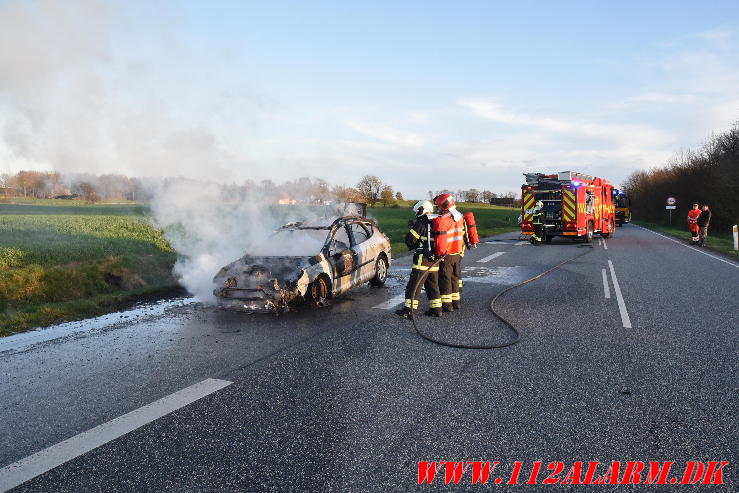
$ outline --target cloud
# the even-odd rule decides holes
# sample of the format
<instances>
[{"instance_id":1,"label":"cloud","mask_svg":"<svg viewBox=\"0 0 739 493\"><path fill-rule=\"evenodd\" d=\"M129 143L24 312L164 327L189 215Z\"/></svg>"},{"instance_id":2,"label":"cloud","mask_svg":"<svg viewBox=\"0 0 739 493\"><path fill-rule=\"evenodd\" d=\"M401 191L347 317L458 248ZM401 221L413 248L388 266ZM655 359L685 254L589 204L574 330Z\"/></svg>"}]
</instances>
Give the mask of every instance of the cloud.
<instances>
[{"instance_id":1,"label":"cloud","mask_svg":"<svg viewBox=\"0 0 739 493\"><path fill-rule=\"evenodd\" d=\"M574 137L579 139L590 138L619 146L623 145L644 146L652 147L668 145L674 143L674 137L669 133L658 128L642 124L627 124L603 123L583 120L556 118L546 116L530 115L511 112L503 109L498 104L485 101L463 100L459 103L477 116L513 127L526 127L559 135Z\"/></svg>"},{"instance_id":2,"label":"cloud","mask_svg":"<svg viewBox=\"0 0 739 493\"><path fill-rule=\"evenodd\" d=\"M355 122L348 122L347 125L356 132L369 137L397 145L411 147L420 147L426 144L426 140L419 135L411 132L398 130L392 127Z\"/></svg>"}]
</instances>

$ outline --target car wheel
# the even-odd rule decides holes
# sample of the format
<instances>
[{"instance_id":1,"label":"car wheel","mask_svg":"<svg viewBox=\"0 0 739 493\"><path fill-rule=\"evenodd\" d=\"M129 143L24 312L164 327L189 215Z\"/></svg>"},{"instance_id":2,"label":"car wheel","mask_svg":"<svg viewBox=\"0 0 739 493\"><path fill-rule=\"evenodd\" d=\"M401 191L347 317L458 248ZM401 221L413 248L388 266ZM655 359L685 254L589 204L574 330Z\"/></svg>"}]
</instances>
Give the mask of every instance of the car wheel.
<instances>
[{"instance_id":1,"label":"car wheel","mask_svg":"<svg viewBox=\"0 0 739 493\"><path fill-rule=\"evenodd\" d=\"M588 222L586 235L584 238L585 243L590 243L592 242L594 233L593 234L594 227L592 222Z\"/></svg>"},{"instance_id":2,"label":"car wheel","mask_svg":"<svg viewBox=\"0 0 739 493\"><path fill-rule=\"evenodd\" d=\"M383 286L387 278L388 272L388 264L387 259L385 255L381 255L376 259L375 272L375 277L370 280L370 284L374 286Z\"/></svg>"},{"instance_id":3,"label":"car wheel","mask_svg":"<svg viewBox=\"0 0 739 493\"><path fill-rule=\"evenodd\" d=\"M318 306L326 306L330 297L330 288L328 279L324 276L320 276L309 286L308 295L309 301Z\"/></svg>"}]
</instances>

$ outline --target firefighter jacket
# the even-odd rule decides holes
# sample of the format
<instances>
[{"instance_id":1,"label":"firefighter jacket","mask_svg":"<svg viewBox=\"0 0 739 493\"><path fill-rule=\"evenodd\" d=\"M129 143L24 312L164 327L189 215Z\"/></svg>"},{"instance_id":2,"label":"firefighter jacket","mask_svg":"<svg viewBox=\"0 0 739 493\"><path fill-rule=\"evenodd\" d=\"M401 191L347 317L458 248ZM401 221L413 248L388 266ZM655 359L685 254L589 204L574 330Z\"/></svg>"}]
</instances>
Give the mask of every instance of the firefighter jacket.
<instances>
[{"instance_id":1,"label":"firefighter jacket","mask_svg":"<svg viewBox=\"0 0 739 493\"><path fill-rule=\"evenodd\" d=\"M464 219L462 215L458 213L457 220L455 216L451 216L454 221L454 228L451 233L449 241L449 255L463 255L465 248L465 230L466 228Z\"/></svg>"},{"instance_id":2,"label":"firefighter jacket","mask_svg":"<svg viewBox=\"0 0 739 493\"><path fill-rule=\"evenodd\" d=\"M544 222L544 211L540 209L536 209L532 215L533 219L532 223L535 224L543 224Z\"/></svg>"},{"instance_id":3,"label":"firefighter jacket","mask_svg":"<svg viewBox=\"0 0 739 493\"><path fill-rule=\"evenodd\" d=\"M431 227L432 219L428 214L417 216L416 220L411 228L405 236L405 243L409 250L414 250L429 253L434 253L434 238L431 232Z\"/></svg>"},{"instance_id":4,"label":"firefighter jacket","mask_svg":"<svg viewBox=\"0 0 739 493\"><path fill-rule=\"evenodd\" d=\"M710 210L706 210L701 212L697 219L697 223L699 227L708 227L710 223L711 216L711 212Z\"/></svg>"},{"instance_id":5,"label":"firefighter jacket","mask_svg":"<svg viewBox=\"0 0 739 493\"><path fill-rule=\"evenodd\" d=\"M453 246L451 241L454 241L455 236L456 222L448 211L445 211L444 213L432 220L432 236L434 239L434 253L438 256L444 256L451 253Z\"/></svg>"}]
</instances>

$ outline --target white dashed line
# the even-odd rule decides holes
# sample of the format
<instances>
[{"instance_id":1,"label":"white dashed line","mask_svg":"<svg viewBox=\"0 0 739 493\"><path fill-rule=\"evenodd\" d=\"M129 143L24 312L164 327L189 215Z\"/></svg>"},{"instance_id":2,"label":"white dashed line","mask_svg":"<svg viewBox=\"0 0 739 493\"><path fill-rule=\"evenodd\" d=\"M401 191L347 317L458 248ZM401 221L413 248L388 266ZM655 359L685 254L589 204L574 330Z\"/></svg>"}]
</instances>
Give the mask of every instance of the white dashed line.
<instances>
[{"instance_id":1,"label":"white dashed line","mask_svg":"<svg viewBox=\"0 0 739 493\"><path fill-rule=\"evenodd\" d=\"M605 239L601 238L602 243L605 250L607 250L608 249L607 244Z\"/></svg>"},{"instance_id":2,"label":"white dashed line","mask_svg":"<svg viewBox=\"0 0 739 493\"><path fill-rule=\"evenodd\" d=\"M5 492L54 468L141 427L156 420L233 383L228 381L215 379L207 379L93 428L0 469L0 492Z\"/></svg>"},{"instance_id":3,"label":"white dashed line","mask_svg":"<svg viewBox=\"0 0 739 493\"><path fill-rule=\"evenodd\" d=\"M529 241L524 240L522 241L518 241L516 244L515 242L515 246L518 246L530 243Z\"/></svg>"},{"instance_id":4,"label":"white dashed line","mask_svg":"<svg viewBox=\"0 0 739 493\"><path fill-rule=\"evenodd\" d=\"M674 242L680 245L690 249L698 253L708 256L712 258L728 264L734 267L739 268L739 264L730 261L713 255L686 244L682 243L682 242L651 230L634 224L635 226Z\"/></svg>"},{"instance_id":5,"label":"white dashed line","mask_svg":"<svg viewBox=\"0 0 739 493\"><path fill-rule=\"evenodd\" d=\"M504 254L506 252L497 252L493 254L483 258L477 261L479 263L486 263Z\"/></svg>"},{"instance_id":6,"label":"white dashed line","mask_svg":"<svg viewBox=\"0 0 739 493\"><path fill-rule=\"evenodd\" d=\"M611 298L610 293L610 291L607 277L606 268L602 269L602 277L603 281L604 291L605 298L609 299Z\"/></svg>"},{"instance_id":7,"label":"white dashed line","mask_svg":"<svg viewBox=\"0 0 739 493\"><path fill-rule=\"evenodd\" d=\"M616 295L618 305L622 320L622 324L624 328L632 328L631 322L625 304L620 288L613 265L609 258L608 262L615 293Z\"/></svg>"}]
</instances>

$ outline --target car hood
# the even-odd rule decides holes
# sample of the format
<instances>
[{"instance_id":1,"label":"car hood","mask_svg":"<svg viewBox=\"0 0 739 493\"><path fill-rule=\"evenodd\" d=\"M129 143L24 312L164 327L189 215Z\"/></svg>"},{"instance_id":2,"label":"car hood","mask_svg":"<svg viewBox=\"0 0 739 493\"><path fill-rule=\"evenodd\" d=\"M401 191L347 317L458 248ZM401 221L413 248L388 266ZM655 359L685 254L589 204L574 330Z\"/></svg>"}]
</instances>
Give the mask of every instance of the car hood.
<instances>
[{"instance_id":1,"label":"car hood","mask_svg":"<svg viewBox=\"0 0 739 493\"><path fill-rule=\"evenodd\" d=\"M247 255L223 267L214 278L214 283L219 287L224 287L229 279L234 279L235 287L247 289L262 289L268 292L286 288L296 288L299 281L304 281L306 268L317 261L317 257L271 256L255 256Z\"/></svg>"}]
</instances>

